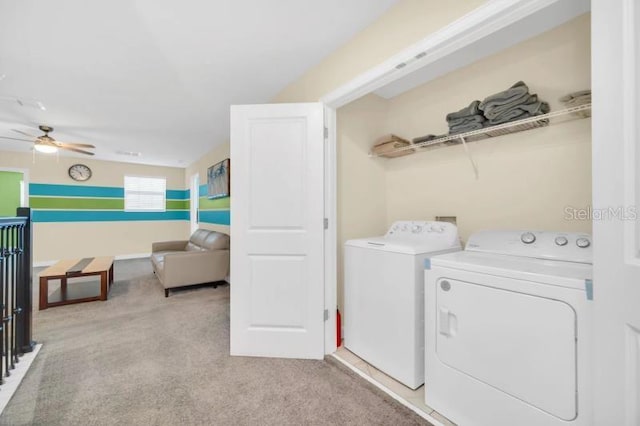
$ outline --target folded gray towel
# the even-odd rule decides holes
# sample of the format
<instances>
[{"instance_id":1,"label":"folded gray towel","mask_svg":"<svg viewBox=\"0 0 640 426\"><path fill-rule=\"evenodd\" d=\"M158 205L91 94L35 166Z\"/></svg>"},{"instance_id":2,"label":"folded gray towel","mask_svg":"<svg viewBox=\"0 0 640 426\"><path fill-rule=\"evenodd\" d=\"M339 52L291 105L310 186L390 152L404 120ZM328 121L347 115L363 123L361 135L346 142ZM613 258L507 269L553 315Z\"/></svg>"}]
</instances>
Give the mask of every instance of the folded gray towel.
<instances>
[{"instance_id":1,"label":"folded gray towel","mask_svg":"<svg viewBox=\"0 0 640 426\"><path fill-rule=\"evenodd\" d=\"M487 97L480 103L479 108L484 111L490 106L492 107L494 106L503 105L514 101L515 100L520 99L528 95L529 90L526 84L522 81L518 81L512 86L506 90Z\"/></svg>"},{"instance_id":2,"label":"folded gray towel","mask_svg":"<svg viewBox=\"0 0 640 426\"><path fill-rule=\"evenodd\" d=\"M546 102L539 101L534 103L520 106L504 113L499 116L489 120L490 125L495 125L535 116L548 113L550 110L550 105Z\"/></svg>"},{"instance_id":3,"label":"folded gray towel","mask_svg":"<svg viewBox=\"0 0 640 426\"><path fill-rule=\"evenodd\" d=\"M570 93L560 98L559 100L564 103L575 102L575 99L580 98L586 99L587 98L591 101L591 90L580 90L582 91L578 91Z\"/></svg>"},{"instance_id":4,"label":"folded gray towel","mask_svg":"<svg viewBox=\"0 0 640 426\"><path fill-rule=\"evenodd\" d=\"M534 103L538 101L537 95L531 95L527 93L507 103L499 104L492 102L488 103L485 110L483 111L486 118L493 119L498 117L508 111L512 109L521 105L526 104Z\"/></svg>"},{"instance_id":5,"label":"folded gray towel","mask_svg":"<svg viewBox=\"0 0 640 426\"><path fill-rule=\"evenodd\" d=\"M478 122L481 123L485 121L486 121L486 119L483 115L479 114L475 115L460 118L456 119L450 120L448 122L449 127L457 126L472 123Z\"/></svg>"},{"instance_id":6,"label":"folded gray towel","mask_svg":"<svg viewBox=\"0 0 640 426\"><path fill-rule=\"evenodd\" d=\"M480 100L473 100L467 107L463 108L458 111L447 114L446 120L449 121L469 116L477 115L479 112L479 108Z\"/></svg>"},{"instance_id":7,"label":"folded gray towel","mask_svg":"<svg viewBox=\"0 0 640 426\"><path fill-rule=\"evenodd\" d=\"M414 138L412 141L415 144L421 143L422 142L426 142L437 138L440 137L433 134L429 134L429 135Z\"/></svg>"},{"instance_id":8,"label":"folded gray towel","mask_svg":"<svg viewBox=\"0 0 640 426\"><path fill-rule=\"evenodd\" d=\"M484 128L483 123L475 122L473 122L468 124L450 127L449 132L450 135L462 133L480 129Z\"/></svg>"}]
</instances>

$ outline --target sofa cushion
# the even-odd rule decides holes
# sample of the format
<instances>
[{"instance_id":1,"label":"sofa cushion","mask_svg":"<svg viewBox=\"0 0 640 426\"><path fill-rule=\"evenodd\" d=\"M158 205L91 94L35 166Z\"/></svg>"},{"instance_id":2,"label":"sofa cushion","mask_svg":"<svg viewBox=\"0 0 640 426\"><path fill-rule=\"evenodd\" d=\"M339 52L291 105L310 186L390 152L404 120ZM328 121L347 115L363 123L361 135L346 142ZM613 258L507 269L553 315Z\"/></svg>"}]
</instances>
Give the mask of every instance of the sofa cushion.
<instances>
[{"instance_id":1,"label":"sofa cushion","mask_svg":"<svg viewBox=\"0 0 640 426\"><path fill-rule=\"evenodd\" d=\"M229 249L229 241L230 237L225 234L217 232L211 232L205 239L201 247L207 250L214 250Z\"/></svg>"},{"instance_id":2,"label":"sofa cushion","mask_svg":"<svg viewBox=\"0 0 640 426\"><path fill-rule=\"evenodd\" d=\"M202 247L205 240L210 233L211 231L206 230L202 229L197 229L191 236L189 240L189 242L196 246L201 247Z\"/></svg>"}]
</instances>

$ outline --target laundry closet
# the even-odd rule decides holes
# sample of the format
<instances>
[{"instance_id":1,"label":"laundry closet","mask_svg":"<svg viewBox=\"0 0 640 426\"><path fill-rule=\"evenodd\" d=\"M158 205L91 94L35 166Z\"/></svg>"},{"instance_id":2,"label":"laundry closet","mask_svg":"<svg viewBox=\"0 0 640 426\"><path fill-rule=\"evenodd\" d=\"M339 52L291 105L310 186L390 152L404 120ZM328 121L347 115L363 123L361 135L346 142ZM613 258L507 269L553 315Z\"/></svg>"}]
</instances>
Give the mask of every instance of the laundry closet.
<instances>
[{"instance_id":1,"label":"laundry closet","mask_svg":"<svg viewBox=\"0 0 640 426\"><path fill-rule=\"evenodd\" d=\"M441 218L456 223L463 245L474 232L493 229L541 230L591 234L592 220L583 214L592 203L591 172L591 123L588 106L577 112L560 113L543 123L535 122L532 128L506 128L503 135L478 139L455 139L426 147L408 147L400 157L388 158L372 154L373 144L386 135L395 135L408 141L428 135L447 137L449 131L445 116L522 81L528 86L530 92L549 104L551 113L563 111L568 106L559 100L568 94L591 89L590 16L587 12L556 27L464 66L453 66L446 73L432 69L429 75L415 73L359 98L337 110L337 174L338 272L337 301L345 323L349 321L349 312L345 311L344 243L350 240L384 234L395 221L431 221ZM424 400L424 388L412 390L389 377L341 347L336 354L367 376L378 382L421 410L445 422Z\"/></svg>"}]
</instances>

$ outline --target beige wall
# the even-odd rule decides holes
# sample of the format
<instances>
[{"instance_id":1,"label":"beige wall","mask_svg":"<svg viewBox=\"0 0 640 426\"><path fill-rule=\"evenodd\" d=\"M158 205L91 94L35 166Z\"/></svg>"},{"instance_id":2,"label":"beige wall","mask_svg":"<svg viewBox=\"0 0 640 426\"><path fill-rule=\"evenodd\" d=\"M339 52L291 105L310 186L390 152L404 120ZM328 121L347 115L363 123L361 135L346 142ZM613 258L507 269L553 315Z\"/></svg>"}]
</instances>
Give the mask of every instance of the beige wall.
<instances>
[{"instance_id":1,"label":"beige wall","mask_svg":"<svg viewBox=\"0 0 640 426\"><path fill-rule=\"evenodd\" d=\"M338 218L338 263L338 276L343 277L343 247L346 240L359 237L380 234L384 232L386 225L386 212L387 206L385 172L384 168L385 160L380 158L368 158L371 141L383 134L388 108L387 102L375 95L368 95L340 109L337 119L338 133L338 162L337 166L338 178L337 210ZM341 289L342 278L339 278L338 305L342 306L343 293Z\"/></svg>"},{"instance_id":2,"label":"beige wall","mask_svg":"<svg viewBox=\"0 0 640 426\"><path fill-rule=\"evenodd\" d=\"M188 236L188 221L128 221L126 222L76 222L34 223L34 262L41 263L65 258L84 257L103 255L127 255L149 253L152 241L183 239ZM28 169L30 183L40 183L74 185L83 185L68 178L68 169L72 164L81 163L88 165L92 170L92 177L84 185L122 187L124 183L124 175L129 175L167 177L167 189L184 189L184 169L141 165L81 158L61 157L37 154L34 162L32 154L0 151L0 167Z\"/></svg>"},{"instance_id":3,"label":"beige wall","mask_svg":"<svg viewBox=\"0 0 640 426\"><path fill-rule=\"evenodd\" d=\"M476 230L491 228L540 229L591 232L591 223L587 221L569 221L564 219L566 206L587 207L591 202L591 144L590 119L575 121L470 144L469 148L479 167L480 176L477 181L462 145L442 148L386 161L387 224L400 219L432 219L437 215L456 215L463 239ZM524 80L532 91L551 104L552 111L564 108L557 98L573 91L590 88L590 15L584 15L556 29L414 89L389 101L386 131L410 138L427 134L447 133L445 114L462 108L471 101L505 89L518 80Z\"/></svg>"}]
</instances>

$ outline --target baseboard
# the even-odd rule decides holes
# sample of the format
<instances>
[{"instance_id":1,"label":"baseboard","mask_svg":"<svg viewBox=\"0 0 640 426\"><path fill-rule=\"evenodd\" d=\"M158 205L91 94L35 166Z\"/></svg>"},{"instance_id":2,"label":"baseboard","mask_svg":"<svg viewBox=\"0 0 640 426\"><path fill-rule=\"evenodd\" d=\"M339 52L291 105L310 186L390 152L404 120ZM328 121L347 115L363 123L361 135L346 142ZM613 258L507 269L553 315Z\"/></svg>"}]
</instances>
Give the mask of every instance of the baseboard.
<instances>
[{"instance_id":1,"label":"baseboard","mask_svg":"<svg viewBox=\"0 0 640 426\"><path fill-rule=\"evenodd\" d=\"M2 386L2 390L0 393L0 414L4 410L17 389L40 350L43 344L37 344L32 352L26 353L22 355L14 370L11 370L11 375L5 378L5 381Z\"/></svg>"},{"instance_id":2,"label":"baseboard","mask_svg":"<svg viewBox=\"0 0 640 426\"><path fill-rule=\"evenodd\" d=\"M150 253L138 253L134 254L116 255L114 260L126 260L133 259L146 258L150 257ZM59 260L50 260L48 261L44 261L34 262L33 267L46 267L55 264Z\"/></svg>"}]
</instances>

